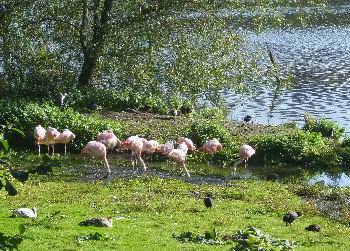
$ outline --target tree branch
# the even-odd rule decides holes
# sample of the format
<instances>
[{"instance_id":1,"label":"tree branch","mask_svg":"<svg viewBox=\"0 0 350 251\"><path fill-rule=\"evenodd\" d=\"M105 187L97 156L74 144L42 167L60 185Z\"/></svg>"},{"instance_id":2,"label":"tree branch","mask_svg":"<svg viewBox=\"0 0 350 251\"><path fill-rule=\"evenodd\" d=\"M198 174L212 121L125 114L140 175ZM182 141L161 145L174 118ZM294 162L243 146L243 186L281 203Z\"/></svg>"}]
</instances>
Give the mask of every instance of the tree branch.
<instances>
[{"instance_id":1,"label":"tree branch","mask_svg":"<svg viewBox=\"0 0 350 251\"><path fill-rule=\"evenodd\" d=\"M79 36L80 42L82 49L83 53L86 54L87 52L87 38L86 33L87 19L88 11L87 0L84 0L83 3L81 22L80 28L79 31Z\"/></svg>"}]
</instances>

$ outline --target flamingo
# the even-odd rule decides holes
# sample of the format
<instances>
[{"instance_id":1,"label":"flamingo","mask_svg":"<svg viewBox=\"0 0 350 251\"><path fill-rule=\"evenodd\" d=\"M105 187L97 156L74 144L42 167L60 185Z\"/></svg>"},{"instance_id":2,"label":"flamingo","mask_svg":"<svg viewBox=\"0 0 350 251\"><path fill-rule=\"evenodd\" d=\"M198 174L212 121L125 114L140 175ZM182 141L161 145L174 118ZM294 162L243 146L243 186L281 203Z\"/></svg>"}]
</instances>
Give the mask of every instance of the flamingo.
<instances>
[{"instance_id":1,"label":"flamingo","mask_svg":"<svg viewBox=\"0 0 350 251\"><path fill-rule=\"evenodd\" d=\"M112 130L107 130L100 133L98 135L96 141L103 143L107 148L107 150L112 150L116 147L120 145L120 141L113 132Z\"/></svg>"},{"instance_id":2,"label":"flamingo","mask_svg":"<svg viewBox=\"0 0 350 251\"><path fill-rule=\"evenodd\" d=\"M161 154L166 155L171 151L174 149L174 144L171 142L169 141L164 144L159 144L157 150L155 151Z\"/></svg>"},{"instance_id":3,"label":"flamingo","mask_svg":"<svg viewBox=\"0 0 350 251\"><path fill-rule=\"evenodd\" d=\"M235 175L236 175L237 164L238 165L242 163L243 163L245 168L247 167L247 162L251 156L252 157L255 153L255 151L250 145L244 144L240 147L239 153L240 159L234 163L233 167L233 171L232 174Z\"/></svg>"},{"instance_id":4,"label":"flamingo","mask_svg":"<svg viewBox=\"0 0 350 251\"><path fill-rule=\"evenodd\" d=\"M66 145L70 142L74 140L76 136L75 135L75 134L68 129L64 129L64 131L58 135L55 139L55 143L60 144L64 144L65 150L65 156L66 154Z\"/></svg>"},{"instance_id":5,"label":"flamingo","mask_svg":"<svg viewBox=\"0 0 350 251\"><path fill-rule=\"evenodd\" d=\"M55 128L51 127L48 127L48 128L45 135L46 141L45 143L48 145L48 153L49 151L50 144L52 147L52 155L54 155L54 149L55 139L60 135L59 131Z\"/></svg>"},{"instance_id":6,"label":"flamingo","mask_svg":"<svg viewBox=\"0 0 350 251\"><path fill-rule=\"evenodd\" d=\"M39 125L35 127L34 132L35 144L39 145L38 146L38 154L40 157L40 144L46 144L46 139L45 134L46 136L46 131L39 123Z\"/></svg>"},{"instance_id":7,"label":"flamingo","mask_svg":"<svg viewBox=\"0 0 350 251\"><path fill-rule=\"evenodd\" d=\"M219 139L213 138L215 139L212 139L203 144L198 150L199 152L208 153L206 154L211 154L211 159L212 159L214 154L219 151L221 151L223 147L221 143L217 140ZM208 160L208 164L209 166L209 162Z\"/></svg>"},{"instance_id":8,"label":"flamingo","mask_svg":"<svg viewBox=\"0 0 350 251\"><path fill-rule=\"evenodd\" d=\"M183 137L180 137L177 142L179 145L183 143L185 143L187 145L188 149L188 151L194 152L195 150L196 152L196 148L194 144L191 139Z\"/></svg>"},{"instance_id":9,"label":"flamingo","mask_svg":"<svg viewBox=\"0 0 350 251\"><path fill-rule=\"evenodd\" d=\"M156 152L159 146L159 143L155 140L150 140L142 139L143 141L143 145L142 152L147 153L145 154L150 154L151 158L152 161L152 154Z\"/></svg>"},{"instance_id":10,"label":"flamingo","mask_svg":"<svg viewBox=\"0 0 350 251\"><path fill-rule=\"evenodd\" d=\"M104 162L104 166L106 166L108 171L107 178L110 174L111 176L111 170L108 163L107 158L107 150L105 145L100 142L95 141L91 141L87 143L87 144L81 151L81 155L88 155L96 159L105 161Z\"/></svg>"},{"instance_id":11,"label":"flamingo","mask_svg":"<svg viewBox=\"0 0 350 251\"><path fill-rule=\"evenodd\" d=\"M130 150L135 154L136 158L136 163L138 159L141 163L143 167L144 171L148 170L141 156L145 139L141 138L138 136L131 136L125 140L121 142L121 149L128 149ZM134 161L132 161L132 165L134 168Z\"/></svg>"},{"instance_id":12,"label":"flamingo","mask_svg":"<svg viewBox=\"0 0 350 251\"><path fill-rule=\"evenodd\" d=\"M188 150L189 149L187 144L186 143L182 143L178 145L177 149L173 149L173 150L169 152L167 156L171 159L174 160L180 164L182 168L185 172L188 178L190 178L190 175L188 170L186 167L186 157Z\"/></svg>"}]
</instances>

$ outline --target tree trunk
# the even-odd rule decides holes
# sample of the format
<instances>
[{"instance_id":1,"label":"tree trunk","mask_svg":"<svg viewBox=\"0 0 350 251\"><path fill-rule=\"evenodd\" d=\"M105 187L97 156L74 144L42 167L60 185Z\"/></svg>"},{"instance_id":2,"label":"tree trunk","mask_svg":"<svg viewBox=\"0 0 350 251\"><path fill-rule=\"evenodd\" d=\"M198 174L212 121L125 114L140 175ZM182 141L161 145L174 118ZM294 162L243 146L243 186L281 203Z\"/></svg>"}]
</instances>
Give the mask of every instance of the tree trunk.
<instances>
[{"instance_id":1,"label":"tree trunk","mask_svg":"<svg viewBox=\"0 0 350 251\"><path fill-rule=\"evenodd\" d=\"M98 4L95 4L94 22L92 38L89 42L86 35L87 26L87 0L84 1L83 8L82 21L80 29L80 38L82 49L84 56L84 60L77 84L81 87L90 85L97 65L97 59L101 56L106 36L110 30L110 13L113 4L113 0L104 0L104 5L99 18L98 15ZM95 3L99 1L95 1Z\"/></svg>"}]
</instances>

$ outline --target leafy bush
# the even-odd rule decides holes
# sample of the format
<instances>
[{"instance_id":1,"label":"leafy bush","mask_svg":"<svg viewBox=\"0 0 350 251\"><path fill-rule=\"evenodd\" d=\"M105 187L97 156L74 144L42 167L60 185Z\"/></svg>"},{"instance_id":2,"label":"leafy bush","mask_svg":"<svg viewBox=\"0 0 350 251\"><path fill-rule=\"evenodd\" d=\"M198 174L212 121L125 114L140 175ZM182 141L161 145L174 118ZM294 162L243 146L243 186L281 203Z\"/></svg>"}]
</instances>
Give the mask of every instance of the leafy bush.
<instances>
[{"instance_id":1,"label":"leafy bush","mask_svg":"<svg viewBox=\"0 0 350 251\"><path fill-rule=\"evenodd\" d=\"M271 237L260 230L254 227L249 227L244 230L240 230L235 234L233 236L233 240L239 243L231 250L238 251L289 251L295 248L296 244L287 240L280 240L272 239Z\"/></svg>"},{"instance_id":2,"label":"leafy bush","mask_svg":"<svg viewBox=\"0 0 350 251\"><path fill-rule=\"evenodd\" d=\"M304 116L305 124L303 128L304 130L312 132L317 132L321 133L323 137L331 138L337 140L344 136L345 130L344 128L340 127L337 123L324 118L318 120L314 118L314 117L307 113Z\"/></svg>"},{"instance_id":3,"label":"leafy bush","mask_svg":"<svg viewBox=\"0 0 350 251\"><path fill-rule=\"evenodd\" d=\"M203 144L210 139L217 138L223 145L223 150L215 154L214 159L215 160L231 161L238 158L239 147L243 143L239 137L231 135L229 131L223 126L222 114L218 113L205 113L198 114L198 113L192 116L189 130L187 131L186 136L192 139L195 144L199 146ZM204 156L207 158L212 156Z\"/></svg>"},{"instance_id":4,"label":"leafy bush","mask_svg":"<svg viewBox=\"0 0 350 251\"><path fill-rule=\"evenodd\" d=\"M219 235L216 228L215 227L210 231L206 231L204 235L196 234L192 232L184 232L178 235L173 234L173 237L179 241L184 242L192 242L201 244L214 245L221 245L225 244L225 242L219 239Z\"/></svg>"},{"instance_id":5,"label":"leafy bush","mask_svg":"<svg viewBox=\"0 0 350 251\"><path fill-rule=\"evenodd\" d=\"M259 135L250 140L250 143L256 148L258 157L264 157L265 159L274 160L285 162L299 162L310 163L315 162L328 163L336 158L335 154L329 142L322 137L321 134L313 132L305 132L301 130L295 130L294 132L288 133L283 133L275 135L271 134L267 135Z\"/></svg>"},{"instance_id":6,"label":"leafy bush","mask_svg":"<svg viewBox=\"0 0 350 251\"><path fill-rule=\"evenodd\" d=\"M76 134L76 138L70 147L76 151L81 149L87 142L96 138L97 134L103 130L112 129L117 136L120 131L120 124L112 120L102 119L92 115L90 116L86 116L79 113L70 108L62 109L58 107L47 104L28 103L21 101L23 102L10 103L5 105L3 104L0 105L0 123L18 128L25 133L24 139L18 137L12 133L6 135L12 145L17 146L27 146L34 147L33 131L36 125L40 124L44 127L52 126L60 130L67 128L71 130Z\"/></svg>"}]
</instances>

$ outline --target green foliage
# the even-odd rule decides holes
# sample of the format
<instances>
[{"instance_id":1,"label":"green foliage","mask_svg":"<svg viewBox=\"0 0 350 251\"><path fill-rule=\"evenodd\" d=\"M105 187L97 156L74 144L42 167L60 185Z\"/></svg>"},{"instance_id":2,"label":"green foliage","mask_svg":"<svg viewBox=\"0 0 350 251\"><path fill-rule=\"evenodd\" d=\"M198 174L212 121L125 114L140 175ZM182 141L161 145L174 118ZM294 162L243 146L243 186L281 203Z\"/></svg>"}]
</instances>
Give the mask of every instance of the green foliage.
<instances>
[{"instance_id":1,"label":"green foliage","mask_svg":"<svg viewBox=\"0 0 350 251\"><path fill-rule=\"evenodd\" d=\"M216 228L214 227L212 231L206 231L204 235L196 234L192 232L184 232L178 235L174 234L173 235L174 238L181 242L192 242L201 244L212 245L221 245L225 244L225 242L219 239L218 233Z\"/></svg>"},{"instance_id":2,"label":"green foliage","mask_svg":"<svg viewBox=\"0 0 350 251\"><path fill-rule=\"evenodd\" d=\"M318 120L309 114L307 112L304 116L305 124L303 128L304 130L312 132L317 132L321 133L323 137L331 138L337 140L339 140L343 135L344 137L345 130L344 128L339 126L337 123L324 118Z\"/></svg>"},{"instance_id":3,"label":"green foliage","mask_svg":"<svg viewBox=\"0 0 350 251\"><path fill-rule=\"evenodd\" d=\"M295 249L296 244L287 240L279 240L273 239L262 231L255 227L249 227L243 230L239 230L236 234L233 235L233 240L239 243L231 250L236 251L290 251Z\"/></svg>"},{"instance_id":4,"label":"green foliage","mask_svg":"<svg viewBox=\"0 0 350 251\"><path fill-rule=\"evenodd\" d=\"M18 250L19 246L24 239L22 235L20 234L12 235L14 236L7 235L4 233L0 232L0 250L7 251L7 250L11 251L14 250Z\"/></svg>"},{"instance_id":5,"label":"green foliage","mask_svg":"<svg viewBox=\"0 0 350 251\"><path fill-rule=\"evenodd\" d=\"M23 132L16 128L9 128L3 125L2 124L0 131L0 141L1 145L0 150L0 190L4 187L7 192L9 196L13 196L17 195L17 190L13 184L14 181L17 180L21 182L23 182L27 180L30 174L26 171L14 170L11 167L10 162L8 157L9 147L8 141L4 138L4 132L6 131L10 131L18 134L22 136L23 137L24 136ZM5 183L5 185L2 184Z\"/></svg>"},{"instance_id":6,"label":"green foliage","mask_svg":"<svg viewBox=\"0 0 350 251\"><path fill-rule=\"evenodd\" d=\"M150 107L151 111L164 112L162 102L175 107L184 102L193 102L204 99L216 104L221 102L221 90L230 90L242 93L253 91L257 85L269 85L275 81L263 80L271 79L257 63L260 59L253 53L242 53L243 39L231 28L249 24L252 29L259 30L266 24L282 24L285 18L283 14L277 14L276 8L282 4L295 6L294 1L259 1L253 4L248 1L187 1L183 0L175 1L124 1L118 4L114 4L108 16L111 21L101 27L103 21L100 17L104 1L50 1L46 0L32 1L13 1L3 1L0 26L0 37L3 44L0 48L3 64L1 75L2 94L12 98L21 97L47 99L57 98L57 92L70 92L77 88L77 80L82 70L87 54L96 59L96 69L91 80L92 86L110 89L117 92L120 99L111 95L109 101L103 100L97 93L99 103L109 103L102 106L118 108L126 106L130 103L122 101L129 96L131 107ZM232 9L245 14L254 11L255 15L216 15ZM318 6L322 1L306 1L302 5ZM89 11L82 16L85 2ZM124 91L132 95L123 95ZM151 92L154 97L148 99ZM102 35L101 30L108 32ZM139 105L139 99L144 103Z\"/></svg>"},{"instance_id":7,"label":"green foliage","mask_svg":"<svg viewBox=\"0 0 350 251\"><path fill-rule=\"evenodd\" d=\"M0 121L5 124L17 127L25 133L25 138L23 139L11 133L6 135L12 145L17 146L34 146L33 129L39 124L45 127L51 126L61 130L68 128L76 134L76 140L69 145L74 151L78 151L89 141L94 140L99 132L108 129L112 129L117 136L120 132L120 124L111 120L99 118L93 115L86 116L79 113L70 108L61 109L58 107L47 104L49 103L40 104L20 101L22 102L3 104L0 107L1 112L0 117Z\"/></svg>"},{"instance_id":8,"label":"green foliage","mask_svg":"<svg viewBox=\"0 0 350 251\"><path fill-rule=\"evenodd\" d=\"M328 141L322 137L319 133L304 131L298 129L290 133L269 134L265 135L258 135L249 140L250 144L255 147L257 156L266 160L270 160L286 162L303 163L307 165L318 163L329 163L337 157L331 154L335 153Z\"/></svg>"}]
</instances>

